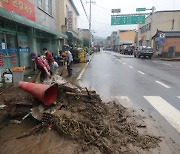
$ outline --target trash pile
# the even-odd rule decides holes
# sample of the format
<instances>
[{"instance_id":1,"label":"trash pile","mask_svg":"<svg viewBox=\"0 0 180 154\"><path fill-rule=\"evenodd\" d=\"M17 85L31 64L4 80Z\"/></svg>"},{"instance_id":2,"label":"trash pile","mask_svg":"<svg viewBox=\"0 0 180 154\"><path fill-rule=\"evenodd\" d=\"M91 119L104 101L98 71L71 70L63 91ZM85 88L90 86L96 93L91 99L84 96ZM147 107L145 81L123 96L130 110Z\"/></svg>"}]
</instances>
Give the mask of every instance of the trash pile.
<instances>
[{"instance_id":1,"label":"trash pile","mask_svg":"<svg viewBox=\"0 0 180 154\"><path fill-rule=\"evenodd\" d=\"M161 141L160 137L153 136L140 132L139 129L146 129L146 125L144 123L140 124L136 122L136 119L132 115L126 108L121 105L114 102L110 102L106 103L102 102L100 97L95 91L91 91L86 88L77 87L69 83L60 76L56 75L51 81L49 80L44 83L47 84L58 84L59 94L58 100L52 104L48 106L44 105L30 95L24 94L24 102L26 108L28 106L29 111L23 114L23 120L30 115L36 119L37 119L38 123L36 126L24 133L17 136L16 137L17 140L28 137L32 135L36 135L44 133L48 130L58 131L60 136L63 136L69 140L76 141L79 145L79 149L75 153L81 153L88 152L89 149L94 147L99 153L105 153L109 154L114 153L128 153L135 152L133 147L139 148L144 150L148 150L152 148L156 148ZM19 109L17 105L18 99L15 99L15 95L13 99L9 97L10 102L5 99L6 94L2 94L1 101L5 101L5 103L8 107L8 113L11 113L8 103L13 104L17 104L12 115L17 115L15 111ZM28 103L30 99L31 101L30 110ZM97 153L97 151L93 152Z\"/></svg>"}]
</instances>

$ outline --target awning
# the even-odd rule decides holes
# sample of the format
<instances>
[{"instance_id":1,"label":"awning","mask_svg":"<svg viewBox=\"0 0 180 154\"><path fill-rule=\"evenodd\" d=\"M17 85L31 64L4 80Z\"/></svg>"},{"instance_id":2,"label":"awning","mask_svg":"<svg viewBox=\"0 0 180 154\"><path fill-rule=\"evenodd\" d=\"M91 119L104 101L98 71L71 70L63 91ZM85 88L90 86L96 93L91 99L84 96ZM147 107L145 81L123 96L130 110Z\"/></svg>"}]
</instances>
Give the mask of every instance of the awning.
<instances>
[{"instance_id":1,"label":"awning","mask_svg":"<svg viewBox=\"0 0 180 154\"><path fill-rule=\"evenodd\" d=\"M66 36L67 35L69 40L72 41L73 39L73 34L70 32L66 32Z\"/></svg>"},{"instance_id":2,"label":"awning","mask_svg":"<svg viewBox=\"0 0 180 154\"><path fill-rule=\"evenodd\" d=\"M60 32L54 31L47 27L37 23L28 19L23 16L21 16L13 12L11 12L5 9L0 7L0 16L1 16L8 19L13 21L27 26L32 27L36 29L39 29L40 30L54 35L61 38L66 39L68 38L68 36Z\"/></svg>"},{"instance_id":3,"label":"awning","mask_svg":"<svg viewBox=\"0 0 180 154\"><path fill-rule=\"evenodd\" d=\"M8 19L13 20L11 13L11 12L2 8L0 8L0 16L4 17Z\"/></svg>"},{"instance_id":4,"label":"awning","mask_svg":"<svg viewBox=\"0 0 180 154\"><path fill-rule=\"evenodd\" d=\"M68 39L68 36L62 33L63 32L58 32L57 37L57 39L64 39L62 38Z\"/></svg>"},{"instance_id":5,"label":"awning","mask_svg":"<svg viewBox=\"0 0 180 154\"><path fill-rule=\"evenodd\" d=\"M75 39L79 40L78 34L75 33L71 31L67 31L69 32L66 32L66 36L67 35L70 40L71 38L71 40L75 38Z\"/></svg>"}]
</instances>

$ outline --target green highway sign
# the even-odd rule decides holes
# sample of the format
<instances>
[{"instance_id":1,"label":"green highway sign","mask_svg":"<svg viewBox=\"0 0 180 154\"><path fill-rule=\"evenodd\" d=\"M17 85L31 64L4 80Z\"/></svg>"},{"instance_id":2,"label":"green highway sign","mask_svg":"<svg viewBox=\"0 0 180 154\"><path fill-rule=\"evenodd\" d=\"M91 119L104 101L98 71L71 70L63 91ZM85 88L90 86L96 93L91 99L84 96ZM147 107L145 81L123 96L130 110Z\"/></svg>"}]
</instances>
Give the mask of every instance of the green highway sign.
<instances>
[{"instance_id":1,"label":"green highway sign","mask_svg":"<svg viewBox=\"0 0 180 154\"><path fill-rule=\"evenodd\" d=\"M145 15L127 15L125 16L111 16L111 25L123 25L138 24L145 24Z\"/></svg>"},{"instance_id":2,"label":"green highway sign","mask_svg":"<svg viewBox=\"0 0 180 154\"><path fill-rule=\"evenodd\" d=\"M136 8L136 12L145 11L146 11L146 8Z\"/></svg>"}]
</instances>

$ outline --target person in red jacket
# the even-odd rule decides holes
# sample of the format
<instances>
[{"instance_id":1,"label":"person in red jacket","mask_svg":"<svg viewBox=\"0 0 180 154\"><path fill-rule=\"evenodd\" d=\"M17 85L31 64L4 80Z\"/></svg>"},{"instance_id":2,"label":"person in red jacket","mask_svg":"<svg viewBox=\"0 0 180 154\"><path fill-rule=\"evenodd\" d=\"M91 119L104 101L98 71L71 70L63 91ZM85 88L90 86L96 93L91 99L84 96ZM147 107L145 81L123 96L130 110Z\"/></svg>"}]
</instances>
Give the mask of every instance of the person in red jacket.
<instances>
[{"instance_id":1,"label":"person in red jacket","mask_svg":"<svg viewBox=\"0 0 180 154\"><path fill-rule=\"evenodd\" d=\"M43 82L48 76L50 78L51 77L50 68L49 64L48 64L47 60L41 57L40 56L39 54L35 59L35 60L37 67L40 71L41 72L40 77L40 81Z\"/></svg>"},{"instance_id":2,"label":"person in red jacket","mask_svg":"<svg viewBox=\"0 0 180 154\"><path fill-rule=\"evenodd\" d=\"M43 48L44 53L45 51L46 58L51 69L52 72L53 70L53 65L55 60L54 59L51 52L48 50L46 49L48 48Z\"/></svg>"}]
</instances>

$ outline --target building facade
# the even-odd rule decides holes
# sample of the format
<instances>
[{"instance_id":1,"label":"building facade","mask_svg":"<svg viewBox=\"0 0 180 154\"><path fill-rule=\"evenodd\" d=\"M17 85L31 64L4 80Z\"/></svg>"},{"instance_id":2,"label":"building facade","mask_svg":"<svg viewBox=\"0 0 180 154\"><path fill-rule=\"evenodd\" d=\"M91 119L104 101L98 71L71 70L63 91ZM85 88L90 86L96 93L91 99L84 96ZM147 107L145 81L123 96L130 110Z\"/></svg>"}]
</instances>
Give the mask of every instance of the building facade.
<instances>
[{"instance_id":1,"label":"building facade","mask_svg":"<svg viewBox=\"0 0 180 154\"><path fill-rule=\"evenodd\" d=\"M131 45L131 46L135 46L136 31L134 30L119 30L117 33L117 34L115 42L115 50L116 52L120 52L124 47Z\"/></svg>"},{"instance_id":2,"label":"building facade","mask_svg":"<svg viewBox=\"0 0 180 154\"><path fill-rule=\"evenodd\" d=\"M72 46L74 46L78 43L79 39L78 32L78 19L79 13L73 1L74 0L56 0L57 24L57 31L64 32L68 37L68 41L67 43Z\"/></svg>"},{"instance_id":3,"label":"building facade","mask_svg":"<svg viewBox=\"0 0 180 154\"><path fill-rule=\"evenodd\" d=\"M180 31L160 31L158 30L156 34L153 36L154 44L153 42L154 46L154 51L160 55L158 56L167 57L175 57L180 56Z\"/></svg>"},{"instance_id":4,"label":"building facade","mask_svg":"<svg viewBox=\"0 0 180 154\"><path fill-rule=\"evenodd\" d=\"M40 54L44 54L42 50L44 47L50 49L55 55L58 51L58 38L61 37L66 40L67 36L63 34L56 31L56 1L52 0L15 0L17 1L11 0L1 0L0 3L0 54L1 56L0 61L0 65L1 69L9 68L14 67L20 66L31 67L31 57L32 53Z\"/></svg>"},{"instance_id":5,"label":"building facade","mask_svg":"<svg viewBox=\"0 0 180 154\"><path fill-rule=\"evenodd\" d=\"M158 11L154 13L153 19L153 23L151 23L151 21L152 15L150 15L146 18L145 23L146 24L140 25L139 24L138 35L138 45L141 46L153 46L152 41L151 42L152 37L156 34L157 30L164 31L180 31L180 10L174 10L170 11Z\"/></svg>"}]
</instances>

